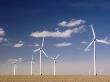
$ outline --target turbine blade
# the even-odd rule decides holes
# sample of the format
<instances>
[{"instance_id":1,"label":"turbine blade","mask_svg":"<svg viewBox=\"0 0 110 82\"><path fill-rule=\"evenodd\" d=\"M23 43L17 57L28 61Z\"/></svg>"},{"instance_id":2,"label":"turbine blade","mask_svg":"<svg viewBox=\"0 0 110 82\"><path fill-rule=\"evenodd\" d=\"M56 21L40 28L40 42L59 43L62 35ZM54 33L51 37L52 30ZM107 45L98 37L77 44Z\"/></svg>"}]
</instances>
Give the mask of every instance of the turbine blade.
<instances>
[{"instance_id":1,"label":"turbine blade","mask_svg":"<svg viewBox=\"0 0 110 82\"><path fill-rule=\"evenodd\" d=\"M44 52L46 51L42 50L43 54L48 58L48 55Z\"/></svg>"},{"instance_id":2,"label":"turbine blade","mask_svg":"<svg viewBox=\"0 0 110 82\"><path fill-rule=\"evenodd\" d=\"M41 48L43 48L44 42L44 36L43 38Z\"/></svg>"},{"instance_id":3,"label":"turbine blade","mask_svg":"<svg viewBox=\"0 0 110 82\"><path fill-rule=\"evenodd\" d=\"M58 55L54 58L56 59L59 58L60 55Z\"/></svg>"},{"instance_id":4,"label":"turbine blade","mask_svg":"<svg viewBox=\"0 0 110 82\"><path fill-rule=\"evenodd\" d=\"M96 39L97 42L105 44L110 44L110 41L102 40Z\"/></svg>"},{"instance_id":5,"label":"turbine blade","mask_svg":"<svg viewBox=\"0 0 110 82\"><path fill-rule=\"evenodd\" d=\"M37 52L41 49L39 48L35 50L32 52Z\"/></svg>"},{"instance_id":6,"label":"turbine blade","mask_svg":"<svg viewBox=\"0 0 110 82\"><path fill-rule=\"evenodd\" d=\"M94 38L96 38L95 32L92 24L91 23L91 27Z\"/></svg>"},{"instance_id":7,"label":"turbine blade","mask_svg":"<svg viewBox=\"0 0 110 82\"><path fill-rule=\"evenodd\" d=\"M94 40L94 38L91 43L90 41L90 43L85 49L85 51L88 51L90 46L93 44Z\"/></svg>"}]
</instances>

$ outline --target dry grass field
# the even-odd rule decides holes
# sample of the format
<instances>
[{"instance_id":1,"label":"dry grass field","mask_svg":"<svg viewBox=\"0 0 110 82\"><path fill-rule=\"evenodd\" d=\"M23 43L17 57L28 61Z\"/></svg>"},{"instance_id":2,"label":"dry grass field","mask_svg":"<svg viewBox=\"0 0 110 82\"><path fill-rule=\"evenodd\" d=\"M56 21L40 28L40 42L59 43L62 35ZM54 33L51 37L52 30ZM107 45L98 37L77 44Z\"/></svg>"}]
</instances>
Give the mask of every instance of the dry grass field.
<instances>
[{"instance_id":1,"label":"dry grass field","mask_svg":"<svg viewBox=\"0 0 110 82\"><path fill-rule=\"evenodd\" d=\"M0 82L110 82L110 76L95 76L97 77L91 76L0 76Z\"/></svg>"}]
</instances>

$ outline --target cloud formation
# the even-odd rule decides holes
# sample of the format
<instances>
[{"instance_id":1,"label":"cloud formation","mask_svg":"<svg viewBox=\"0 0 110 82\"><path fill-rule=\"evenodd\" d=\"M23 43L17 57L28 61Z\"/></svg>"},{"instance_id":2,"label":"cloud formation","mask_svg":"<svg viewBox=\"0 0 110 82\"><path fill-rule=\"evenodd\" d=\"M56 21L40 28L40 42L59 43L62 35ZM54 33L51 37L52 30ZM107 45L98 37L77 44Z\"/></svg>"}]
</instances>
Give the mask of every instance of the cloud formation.
<instances>
[{"instance_id":1,"label":"cloud formation","mask_svg":"<svg viewBox=\"0 0 110 82\"><path fill-rule=\"evenodd\" d=\"M5 36L5 32L3 28L0 28L0 36Z\"/></svg>"},{"instance_id":2,"label":"cloud formation","mask_svg":"<svg viewBox=\"0 0 110 82\"><path fill-rule=\"evenodd\" d=\"M40 32L33 32L30 36L37 38L42 37L51 37L64 38L70 37L73 32L73 30L67 30L63 32L57 32L59 31L55 32L44 31Z\"/></svg>"},{"instance_id":3,"label":"cloud formation","mask_svg":"<svg viewBox=\"0 0 110 82\"><path fill-rule=\"evenodd\" d=\"M36 42L34 46L37 47L40 45L37 43Z\"/></svg>"},{"instance_id":4,"label":"cloud formation","mask_svg":"<svg viewBox=\"0 0 110 82\"><path fill-rule=\"evenodd\" d=\"M38 47L40 45L37 43L33 43L35 44L28 44L24 46L34 47Z\"/></svg>"},{"instance_id":5,"label":"cloud formation","mask_svg":"<svg viewBox=\"0 0 110 82\"><path fill-rule=\"evenodd\" d=\"M82 25L86 24L85 23L85 21L81 19L77 20L76 19L72 19L68 21L63 21L58 24L58 26L63 27L76 27Z\"/></svg>"},{"instance_id":6,"label":"cloud formation","mask_svg":"<svg viewBox=\"0 0 110 82\"><path fill-rule=\"evenodd\" d=\"M9 41L8 40L7 38L1 37L0 38L0 43L5 42Z\"/></svg>"},{"instance_id":7,"label":"cloud formation","mask_svg":"<svg viewBox=\"0 0 110 82\"><path fill-rule=\"evenodd\" d=\"M79 43L83 44L88 44L90 42L85 41L83 41Z\"/></svg>"},{"instance_id":8,"label":"cloud formation","mask_svg":"<svg viewBox=\"0 0 110 82\"><path fill-rule=\"evenodd\" d=\"M5 34L6 36L5 32L3 28L0 28L0 43L5 42L9 41L7 40L9 39L5 38Z\"/></svg>"},{"instance_id":9,"label":"cloud formation","mask_svg":"<svg viewBox=\"0 0 110 82\"><path fill-rule=\"evenodd\" d=\"M58 47L65 47L73 45L71 44L73 43L62 42L64 43L59 43L54 46Z\"/></svg>"},{"instance_id":10,"label":"cloud formation","mask_svg":"<svg viewBox=\"0 0 110 82\"><path fill-rule=\"evenodd\" d=\"M51 32L47 31L37 32L39 31L31 33L30 36L35 38L46 37L51 37L62 38L66 38L71 37L72 33L77 33L85 29L83 28L86 26L79 26L81 27L70 29L68 29L64 31L60 32L61 31Z\"/></svg>"},{"instance_id":11,"label":"cloud formation","mask_svg":"<svg viewBox=\"0 0 110 82\"><path fill-rule=\"evenodd\" d=\"M68 21L63 21L58 24L58 26L63 27L72 27L70 28L66 28L65 30L63 29L59 30L59 28L54 29L57 30L52 32L48 31L45 31L45 30L41 32L38 31L34 32L31 33L30 36L36 38L48 37L61 38L67 38L71 37L73 33L78 33L85 30L85 25L86 27L85 22L85 21L81 19L78 20L72 19Z\"/></svg>"},{"instance_id":12,"label":"cloud formation","mask_svg":"<svg viewBox=\"0 0 110 82\"><path fill-rule=\"evenodd\" d=\"M13 47L18 48L22 47L24 44L22 41L20 41L14 45L13 46Z\"/></svg>"}]
</instances>

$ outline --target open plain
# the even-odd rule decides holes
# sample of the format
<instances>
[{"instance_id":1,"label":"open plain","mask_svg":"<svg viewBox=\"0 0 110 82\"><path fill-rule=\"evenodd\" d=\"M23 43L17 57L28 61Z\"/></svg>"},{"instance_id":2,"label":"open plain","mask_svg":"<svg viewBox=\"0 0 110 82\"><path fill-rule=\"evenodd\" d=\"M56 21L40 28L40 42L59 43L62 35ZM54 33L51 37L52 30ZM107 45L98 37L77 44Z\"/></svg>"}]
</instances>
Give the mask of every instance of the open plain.
<instances>
[{"instance_id":1,"label":"open plain","mask_svg":"<svg viewBox=\"0 0 110 82\"><path fill-rule=\"evenodd\" d=\"M73 75L67 75L69 76L65 75L66 76L63 75L59 76L61 75L57 76L26 76L21 75L17 76L0 76L0 82L110 82L110 76L87 76Z\"/></svg>"}]
</instances>

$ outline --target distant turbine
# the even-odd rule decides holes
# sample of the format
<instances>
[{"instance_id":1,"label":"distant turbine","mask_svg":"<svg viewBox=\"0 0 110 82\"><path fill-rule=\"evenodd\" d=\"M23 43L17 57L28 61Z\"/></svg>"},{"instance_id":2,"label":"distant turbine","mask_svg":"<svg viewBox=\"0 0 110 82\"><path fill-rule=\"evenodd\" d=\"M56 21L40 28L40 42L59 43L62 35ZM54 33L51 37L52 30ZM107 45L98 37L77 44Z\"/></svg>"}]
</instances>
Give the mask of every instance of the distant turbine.
<instances>
[{"instance_id":1,"label":"distant turbine","mask_svg":"<svg viewBox=\"0 0 110 82\"><path fill-rule=\"evenodd\" d=\"M102 43L105 44L110 44L110 42L109 42L105 39L100 40L96 38L96 36L92 23L91 25L91 29L93 34L93 38L89 45L85 48L85 51L88 51L89 50L89 46L90 48L93 43L94 47L94 75L96 76L97 75L96 68L96 42Z\"/></svg>"},{"instance_id":2,"label":"distant turbine","mask_svg":"<svg viewBox=\"0 0 110 82\"><path fill-rule=\"evenodd\" d=\"M48 57L53 60L53 73L55 77L56 74L56 61L59 57L59 55L55 56L57 57Z\"/></svg>"},{"instance_id":3,"label":"distant turbine","mask_svg":"<svg viewBox=\"0 0 110 82\"><path fill-rule=\"evenodd\" d=\"M16 68L17 62L21 62L22 60L22 58L17 58L19 59L12 59L8 60L13 64L13 74L15 77L16 73Z\"/></svg>"},{"instance_id":4,"label":"distant turbine","mask_svg":"<svg viewBox=\"0 0 110 82\"><path fill-rule=\"evenodd\" d=\"M89 75L91 75L91 69L89 67Z\"/></svg>"},{"instance_id":5,"label":"distant turbine","mask_svg":"<svg viewBox=\"0 0 110 82\"><path fill-rule=\"evenodd\" d=\"M30 67L31 71L30 69L30 75L33 75L33 69L34 59L32 54L31 65L31 69Z\"/></svg>"},{"instance_id":6,"label":"distant turbine","mask_svg":"<svg viewBox=\"0 0 110 82\"><path fill-rule=\"evenodd\" d=\"M99 75L102 75L102 70L100 68L99 73Z\"/></svg>"},{"instance_id":7,"label":"distant turbine","mask_svg":"<svg viewBox=\"0 0 110 82\"><path fill-rule=\"evenodd\" d=\"M41 66L42 62L41 63L42 59L41 61L42 56L41 58L42 54L43 53L48 59L48 57L43 49L44 41L44 37L42 41L41 47L33 51L34 52L38 52L39 50L40 54L39 53L40 57L40 62L39 60L40 66L40 75L42 75L42 64Z\"/></svg>"}]
</instances>

